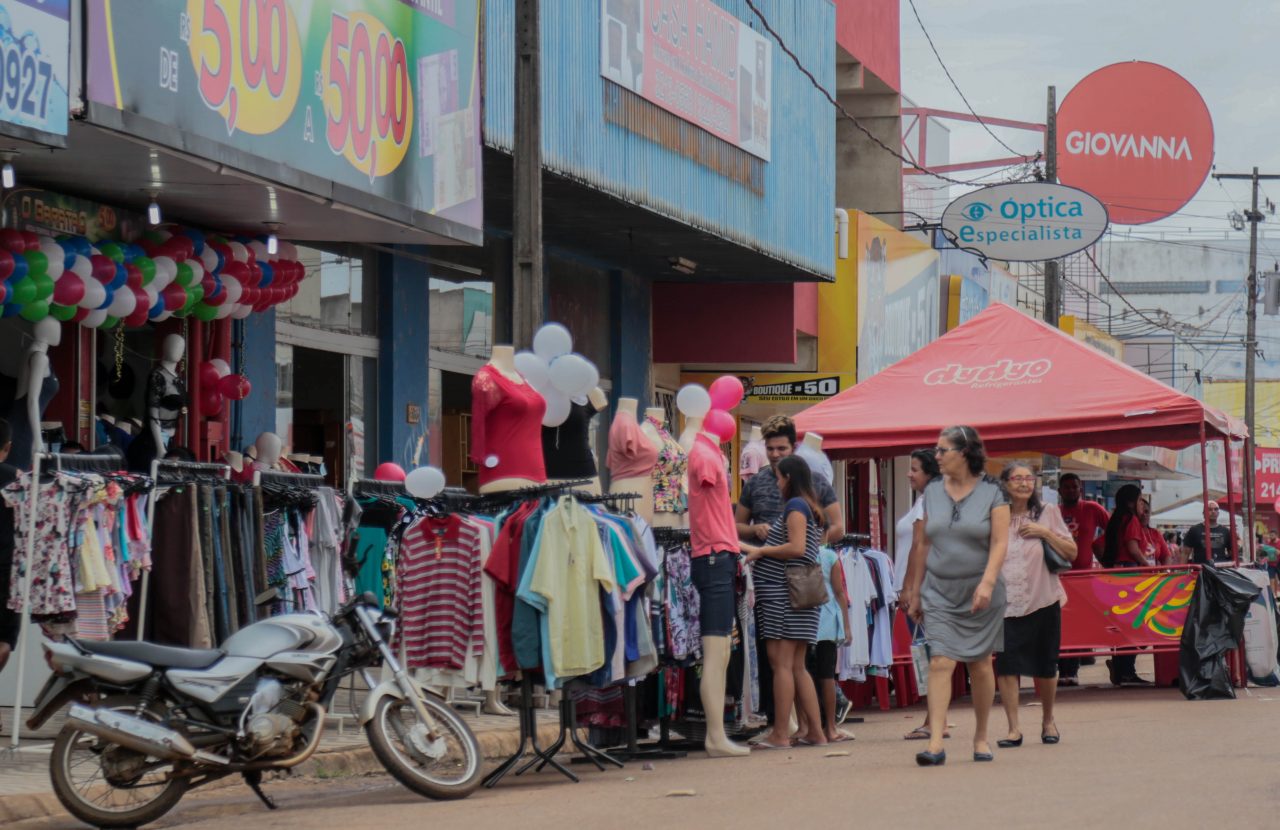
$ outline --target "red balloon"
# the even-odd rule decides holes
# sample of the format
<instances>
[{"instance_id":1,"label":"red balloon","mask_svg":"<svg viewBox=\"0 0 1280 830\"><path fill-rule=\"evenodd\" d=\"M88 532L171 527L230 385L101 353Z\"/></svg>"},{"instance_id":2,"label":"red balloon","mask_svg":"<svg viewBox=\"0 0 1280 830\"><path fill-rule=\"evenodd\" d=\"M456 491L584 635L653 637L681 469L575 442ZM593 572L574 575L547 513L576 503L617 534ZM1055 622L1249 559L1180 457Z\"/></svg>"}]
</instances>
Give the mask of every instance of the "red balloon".
<instances>
[{"instance_id":1,"label":"red balloon","mask_svg":"<svg viewBox=\"0 0 1280 830\"><path fill-rule=\"evenodd\" d=\"M209 362L204 362L200 368L200 379L202 384L202 388L215 388L218 386L220 379L217 368Z\"/></svg>"},{"instance_id":2,"label":"red balloon","mask_svg":"<svg viewBox=\"0 0 1280 830\"><path fill-rule=\"evenodd\" d=\"M25 239L20 231L13 229L4 229L0 231L0 246L11 253L18 254L23 253L26 249L26 244Z\"/></svg>"},{"instance_id":3,"label":"red balloon","mask_svg":"<svg viewBox=\"0 0 1280 830\"><path fill-rule=\"evenodd\" d=\"M0 306L7 300L9 290L7 284L0 280Z\"/></svg>"},{"instance_id":4,"label":"red balloon","mask_svg":"<svg viewBox=\"0 0 1280 830\"><path fill-rule=\"evenodd\" d=\"M253 285L257 285L257 281L252 281L252 277L249 267L246 263L241 262L231 259L229 250L228 248L227 258L220 273L231 276L243 283L247 283L252 282Z\"/></svg>"},{"instance_id":5,"label":"red balloon","mask_svg":"<svg viewBox=\"0 0 1280 830\"><path fill-rule=\"evenodd\" d=\"M89 257L92 268L92 277L102 283L109 283L116 277L117 271L117 265L115 261L105 255L99 254L94 254Z\"/></svg>"},{"instance_id":6,"label":"red balloon","mask_svg":"<svg viewBox=\"0 0 1280 830\"><path fill-rule=\"evenodd\" d=\"M207 417L212 417L220 414L223 406L224 400L222 395L217 388L202 389L201 400L201 404L202 414Z\"/></svg>"},{"instance_id":7,"label":"red balloon","mask_svg":"<svg viewBox=\"0 0 1280 830\"><path fill-rule=\"evenodd\" d=\"M127 275L127 285L135 289L141 289L143 285L143 274L140 268L132 263L127 263L125 267Z\"/></svg>"},{"instance_id":8,"label":"red balloon","mask_svg":"<svg viewBox=\"0 0 1280 830\"><path fill-rule=\"evenodd\" d=\"M228 294L224 287L215 281L215 286L218 290L214 293L206 292L203 302L209 306L218 307L224 304L228 298Z\"/></svg>"},{"instance_id":9,"label":"red balloon","mask_svg":"<svg viewBox=\"0 0 1280 830\"><path fill-rule=\"evenodd\" d=\"M251 261L248 267L250 276L249 279L252 284L257 285L261 283L263 276L262 268L258 263Z\"/></svg>"},{"instance_id":10,"label":"red balloon","mask_svg":"<svg viewBox=\"0 0 1280 830\"><path fill-rule=\"evenodd\" d=\"M39 250L40 245L39 236L35 232L27 231L21 231L25 246L24 251L31 251Z\"/></svg>"},{"instance_id":11,"label":"red balloon","mask_svg":"<svg viewBox=\"0 0 1280 830\"><path fill-rule=\"evenodd\" d=\"M78 308L72 318L72 321L77 323L82 321L91 313L91 309L82 308Z\"/></svg>"},{"instance_id":12,"label":"red balloon","mask_svg":"<svg viewBox=\"0 0 1280 830\"><path fill-rule=\"evenodd\" d=\"M180 309L187 302L187 293L183 287L172 282L171 284L165 287L161 294L166 311L174 311Z\"/></svg>"},{"instance_id":13,"label":"red balloon","mask_svg":"<svg viewBox=\"0 0 1280 830\"><path fill-rule=\"evenodd\" d=\"M703 426L704 430L718 436L722 443L730 442L736 430L736 422L732 415L723 409L712 409L705 418Z\"/></svg>"},{"instance_id":14,"label":"red balloon","mask_svg":"<svg viewBox=\"0 0 1280 830\"><path fill-rule=\"evenodd\" d=\"M13 255L8 251L0 247L0 281L6 280L13 274L15 267L15 261Z\"/></svg>"},{"instance_id":15,"label":"red balloon","mask_svg":"<svg viewBox=\"0 0 1280 830\"><path fill-rule=\"evenodd\" d=\"M220 380L218 388L222 395L229 400L237 401L242 400L250 394L252 388L250 382L241 375L229 374Z\"/></svg>"},{"instance_id":16,"label":"red balloon","mask_svg":"<svg viewBox=\"0 0 1280 830\"><path fill-rule=\"evenodd\" d=\"M194 244L191 239L183 235L175 235L168 240L161 246L162 250L162 255L168 256L178 262L184 261L190 258L194 255Z\"/></svg>"},{"instance_id":17,"label":"red balloon","mask_svg":"<svg viewBox=\"0 0 1280 830\"><path fill-rule=\"evenodd\" d=\"M384 462L375 469L374 479L379 481L402 482L406 480L406 474L403 468L393 462Z\"/></svg>"},{"instance_id":18,"label":"red balloon","mask_svg":"<svg viewBox=\"0 0 1280 830\"><path fill-rule=\"evenodd\" d=\"M133 312L123 319L123 322L126 327L136 328L145 325L148 319L149 307L144 296Z\"/></svg>"},{"instance_id":19,"label":"red balloon","mask_svg":"<svg viewBox=\"0 0 1280 830\"><path fill-rule=\"evenodd\" d=\"M85 285L79 276L67 271L55 284L53 298L53 302L62 305L75 306L83 299L85 292Z\"/></svg>"}]
</instances>

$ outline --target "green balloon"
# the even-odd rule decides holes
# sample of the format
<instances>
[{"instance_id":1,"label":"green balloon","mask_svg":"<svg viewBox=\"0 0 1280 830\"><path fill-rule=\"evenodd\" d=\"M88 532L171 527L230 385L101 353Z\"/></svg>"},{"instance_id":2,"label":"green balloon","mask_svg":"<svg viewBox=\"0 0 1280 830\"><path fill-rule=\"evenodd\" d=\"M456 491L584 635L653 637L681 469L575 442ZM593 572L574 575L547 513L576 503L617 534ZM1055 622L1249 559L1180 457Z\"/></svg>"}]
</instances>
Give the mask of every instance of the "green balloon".
<instances>
[{"instance_id":1,"label":"green balloon","mask_svg":"<svg viewBox=\"0 0 1280 830\"><path fill-rule=\"evenodd\" d=\"M125 259L125 252L119 245L113 242L108 242L98 246L100 252L114 261L119 264L123 264Z\"/></svg>"},{"instance_id":2,"label":"green balloon","mask_svg":"<svg viewBox=\"0 0 1280 830\"><path fill-rule=\"evenodd\" d=\"M48 257L41 250L25 251L23 255L27 262L28 266L28 276L39 276L47 273L48 269Z\"/></svg>"},{"instance_id":3,"label":"green balloon","mask_svg":"<svg viewBox=\"0 0 1280 830\"><path fill-rule=\"evenodd\" d=\"M142 284L145 286L151 283L155 276L156 268L154 261L150 257L137 257L132 263L142 272Z\"/></svg>"},{"instance_id":4,"label":"green balloon","mask_svg":"<svg viewBox=\"0 0 1280 830\"><path fill-rule=\"evenodd\" d=\"M121 322L119 318L108 315L104 319L102 323L100 324L99 329L108 330L113 328Z\"/></svg>"},{"instance_id":5,"label":"green balloon","mask_svg":"<svg viewBox=\"0 0 1280 830\"><path fill-rule=\"evenodd\" d=\"M55 304L50 304L49 311L49 315L62 322L72 321L77 311L77 306L70 306Z\"/></svg>"},{"instance_id":6,"label":"green balloon","mask_svg":"<svg viewBox=\"0 0 1280 830\"><path fill-rule=\"evenodd\" d=\"M201 302L205 295L204 287L198 283L187 288L187 292L189 298L188 302L193 304Z\"/></svg>"},{"instance_id":7,"label":"green balloon","mask_svg":"<svg viewBox=\"0 0 1280 830\"><path fill-rule=\"evenodd\" d=\"M49 315L49 304L45 301L41 300L29 303L23 306L20 316L31 322L36 322L43 319Z\"/></svg>"},{"instance_id":8,"label":"green balloon","mask_svg":"<svg viewBox=\"0 0 1280 830\"><path fill-rule=\"evenodd\" d=\"M185 288L191 285L195 279L195 275L194 271L189 264L185 262L177 263L177 269L176 276L174 281L179 285Z\"/></svg>"},{"instance_id":9,"label":"green balloon","mask_svg":"<svg viewBox=\"0 0 1280 830\"><path fill-rule=\"evenodd\" d=\"M193 309L192 314L199 320L205 322L209 322L215 319L217 314L217 308L203 303L197 303Z\"/></svg>"},{"instance_id":10,"label":"green balloon","mask_svg":"<svg viewBox=\"0 0 1280 830\"><path fill-rule=\"evenodd\" d=\"M7 301L11 304L26 305L35 301L38 293L38 288L34 280L30 277L25 277L11 285L11 290Z\"/></svg>"},{"instance_id":11,"label":"green balloon","mask_svg":"<svg viewBox=\"0 0 1280 830\"><path fill-rule=\"evenodd\" d=\"M51 297L54 291L54 280L47 274L41 274L31 278L36 287L36 301L45 300Z\"/></svg>"}]
</instances>

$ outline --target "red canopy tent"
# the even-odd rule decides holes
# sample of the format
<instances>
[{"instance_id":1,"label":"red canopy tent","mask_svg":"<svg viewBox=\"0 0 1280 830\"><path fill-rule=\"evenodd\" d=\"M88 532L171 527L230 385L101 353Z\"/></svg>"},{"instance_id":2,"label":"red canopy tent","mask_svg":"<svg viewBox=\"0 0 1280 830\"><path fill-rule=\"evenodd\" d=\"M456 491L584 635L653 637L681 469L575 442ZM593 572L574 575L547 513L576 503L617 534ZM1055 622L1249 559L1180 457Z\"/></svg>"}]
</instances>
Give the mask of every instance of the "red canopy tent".
<instances>
[{"instance_id":1,"label":"red canopy tent","mask_svg":"<svg viewBox=\"0 0 1280 830\"><path fill-rule=\"evenodd\" d=\"M837 458L871 458L904 455L917 448L933 446L941 427L963 424L977 429L990 452L1029 450L1061 455L1085 447L1116 451L1144 445L1183 448L1208 438L1243 439L1244 425L1219 410L1174 389L1009 306L996 303L936 341L845 392L801 412L795 419L798 429L822 434L824 451Z\"/></svg>"}]
</instances>

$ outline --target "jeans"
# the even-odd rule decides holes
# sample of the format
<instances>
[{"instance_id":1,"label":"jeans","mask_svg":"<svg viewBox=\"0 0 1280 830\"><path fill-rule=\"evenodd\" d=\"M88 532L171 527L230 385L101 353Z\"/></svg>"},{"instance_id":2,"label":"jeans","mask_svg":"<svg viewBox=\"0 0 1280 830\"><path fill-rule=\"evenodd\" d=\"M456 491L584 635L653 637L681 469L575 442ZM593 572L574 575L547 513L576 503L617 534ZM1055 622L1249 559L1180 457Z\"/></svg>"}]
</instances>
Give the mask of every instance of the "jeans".
<instances>
[{"instance_id":1,"label":"jeans","mask_svg":"<svg viewBox=\"0 0 1280 830\"><path fill-rule=\"evenodd\" d=\"M702 636L729 636L732 632L735 614L735 593L734 582L737 570L738 554L730 552L714 552L692 558L691 567L692 580L699 593L700 605L700 627Z\"/></svg>"}]
</instances>

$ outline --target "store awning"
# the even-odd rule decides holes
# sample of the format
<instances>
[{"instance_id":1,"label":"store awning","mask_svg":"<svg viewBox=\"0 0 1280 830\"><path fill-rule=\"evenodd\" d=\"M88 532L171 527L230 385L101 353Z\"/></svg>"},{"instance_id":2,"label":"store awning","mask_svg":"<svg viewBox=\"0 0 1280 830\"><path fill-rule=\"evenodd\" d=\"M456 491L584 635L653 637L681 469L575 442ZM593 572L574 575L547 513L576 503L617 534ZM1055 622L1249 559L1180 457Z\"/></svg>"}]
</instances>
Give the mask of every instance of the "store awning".
<instances>
[{"instance_id":1,"label":"store awning","mask_svg":"<svg viewBox=\"0 0 1280 830\"><path fill-rule=\"evenodd\" d=\"M1199 441L1202 429L1209 438L1244 437L1243 425L1226 414L1172 388L1009 306L995 303L980 314L906 358L831 399L807 409L795 418L799 429L824 435L824 448L835 457L879 457L899 455L933 444L941 427L962 424L978 429L991 453L1030 450L1060 455L1085 447L1114 451L1145 445L1181 448Z\"/></svg>"}]
</instances>

